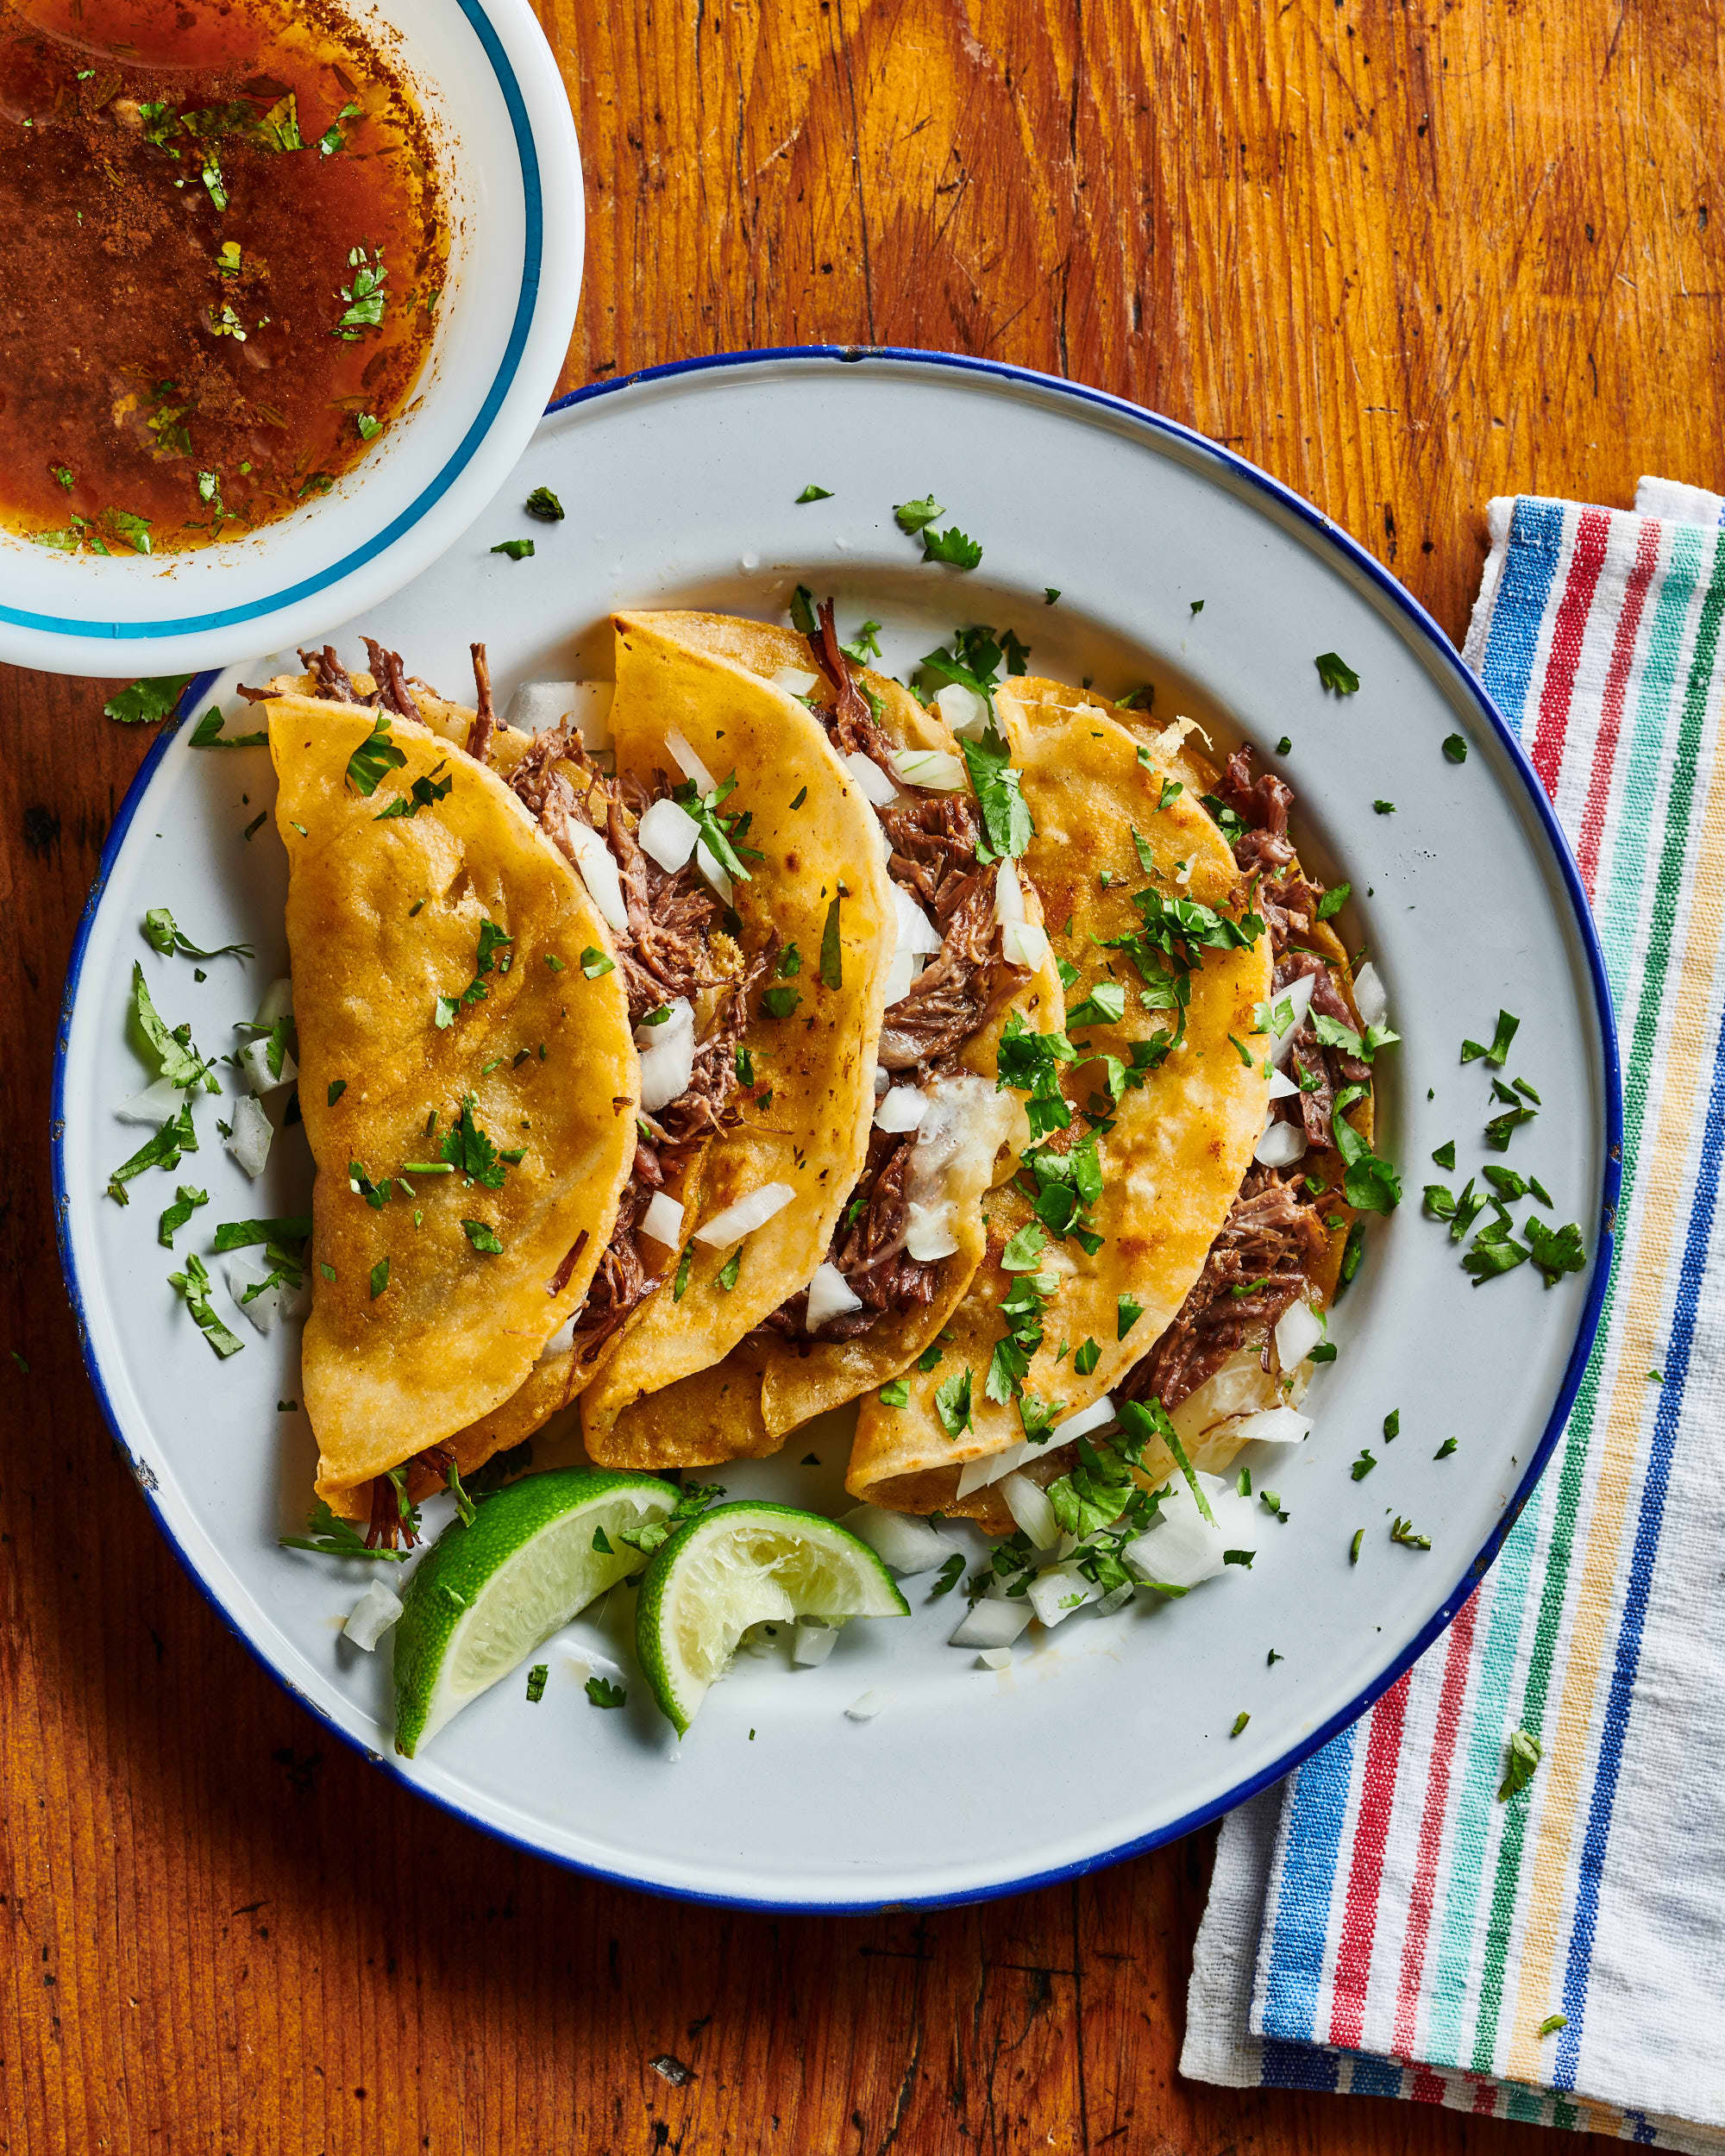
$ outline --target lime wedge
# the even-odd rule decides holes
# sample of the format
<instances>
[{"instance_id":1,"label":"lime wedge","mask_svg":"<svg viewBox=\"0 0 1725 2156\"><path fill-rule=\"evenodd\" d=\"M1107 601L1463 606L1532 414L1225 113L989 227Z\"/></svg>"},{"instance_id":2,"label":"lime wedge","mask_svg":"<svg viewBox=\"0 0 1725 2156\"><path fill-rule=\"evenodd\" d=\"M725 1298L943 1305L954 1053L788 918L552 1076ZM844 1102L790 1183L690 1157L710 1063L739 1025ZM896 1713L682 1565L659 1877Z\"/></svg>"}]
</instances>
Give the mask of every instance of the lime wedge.
<instances>
[{"instance_id":1,"label":"lime wedge","mask_svg":"<svg viewBox=\"0 0 1725 2156\"><path fill-rule=\"evenodd\" d=\"M686 1733L708 1689L724 1672L744 1631L762 1621L906 1615L909 1608L880 1557L856 1535L825 1517L764 1501L740 1501L718 1506L690 1521L657 1551L641 1585L637 1619L637 1651L644 1672L662 1708L681 1734Z\"/></svg>"},{"instance_id":2,"label":"lime wedge","mask_svg":"<svg viewBox=\"0 0 1725 2156\"><path fill-rule=\"evenodd\" d=\"M681 1495L674 1484L649 1476L572 1469L531 1474L480 1502L472 1526L453 1521L415 1569L403 1593L404 1611L394 1630L393 1660L397 1750L409 1758L466 1704L512 1670L542 1643L617 1581L641 1570L648 1557L621 1539L621 1531L665 1520Z\"/></svg>"}]
</instances>

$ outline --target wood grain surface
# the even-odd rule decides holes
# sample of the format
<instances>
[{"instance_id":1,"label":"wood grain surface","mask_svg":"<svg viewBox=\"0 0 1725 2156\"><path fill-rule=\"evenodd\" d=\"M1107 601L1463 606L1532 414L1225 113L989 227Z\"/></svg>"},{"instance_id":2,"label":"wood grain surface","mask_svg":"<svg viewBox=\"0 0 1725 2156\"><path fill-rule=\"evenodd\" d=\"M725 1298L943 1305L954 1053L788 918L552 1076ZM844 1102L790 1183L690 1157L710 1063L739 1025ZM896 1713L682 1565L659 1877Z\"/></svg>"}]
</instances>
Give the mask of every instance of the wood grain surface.
<instances>
[{"instance_id":1,"label":"wood grain surface","mask_svg":"<svg viewBox=\"0 0 1725 2156\"><path fill-rule=\"evenodd\" d=\"M1537 2131L1375 2100L1220 2091L1182 2083L1175 2067L1210 1838L1013 1902L922 1916L777 1920L685 1908L586 1883L448 1823L331 1739L252 1663L177 1567L110 1447L81 1367L53 1254L47 1133L55 1012L75 924L115 808L147 741L100 718L104 684L0 674L0 2147L11 2152L492 2152L1089 2150L1138 2156L1535 2150ZM1722 9L1709 0L541 0L581 128L591 238L570 384L700 351L808 341L894 342L982 353L1102 384L1221 439L1294 485L1372 548L1458 636L1477 579L1488 495L1538 489L1625 504L1644 470L1717 486L1725 450L1725 274L1709 192L1721 160Z\"/></svg>"}]
</instances>

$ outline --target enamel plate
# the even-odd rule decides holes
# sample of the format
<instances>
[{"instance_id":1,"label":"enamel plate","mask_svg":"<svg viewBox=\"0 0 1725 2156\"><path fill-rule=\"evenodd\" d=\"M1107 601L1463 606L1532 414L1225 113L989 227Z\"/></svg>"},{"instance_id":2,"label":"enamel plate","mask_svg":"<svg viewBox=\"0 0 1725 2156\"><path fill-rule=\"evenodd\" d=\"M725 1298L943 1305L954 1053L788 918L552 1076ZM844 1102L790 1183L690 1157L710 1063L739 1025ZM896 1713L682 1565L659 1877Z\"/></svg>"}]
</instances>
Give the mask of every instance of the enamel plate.
<instances>
[{"instance_id":1,"label":"enamel plate","mask_svg":"<svg viewBox=\"0 0 1725 2156\"><path fill-rule=\"evenodd\" d=\"M60 1038L54 1140L62 1254L97 1395L164 1531L229 1623L315 1714L430 1798L549 1857L653 1889L762 1906L837 1908L980 1897L1071 1874L1182 1833L1274 1779L1366 1708L1446 1622L1495 1551L1560 1429L1596 1326L1617 1189L1618 1069L1602 967L1573 868L1530 767L1439 629L1363 551L1277 484L1192 434L1100 394L988 363L927 355L826 351L712 360L605 385L555 411L467 536L395 599L328 636L355 665L363 627L452 696L469 696L468 642L487 642L502 709L521 682L604 674L613 606L697 605L781 618L796 582L837 595L843 633L873 617L894 673L969 623L1013 628L1044 672L1118 696L1151 680L1159 713L1197 717L1222 749L1249 739L1291 778L1307 868L1354 892L1337 925L1377 960L1402 1044L1379 1057L1382 1147L1402 1168L1403 1205L1371 1226L1363 1269L1332 1320L1339 1354L1310 1388L1311 1439L1244 1456L1289 1516L1262 1515L1255 1559L1183 1598L1032 1630L1001 1673L947 1644L964 1601L909 1580L910 1620L852 1625L823 1668L791 1671L782 1638L718 1685L679 1747L632 1669L630 1589L551 1643L543 1702L504 1681L410 1764L392 1752L386 1652L359 1654L339 1633L372 1568L279 1548L307 1512L316 1451L298 1401L298 1328L257 1334L216 1275L216 1304L247 1346L218 1362L169 1287L156 1219L182 1178L210 1192L178 1247L207 1253L216 1220L305 1210L310 1164L298 1129L280 1132L261 1184L251 1185L214 1135L216 1102L198 1110L204 1149L173 1173L141 1175L123 1210L104 1194L108 1173L147 1135L114 1112L148 1077L126 1037L130 970L141 960L165 1018L220 1055L285 963L285 862L271 823L250 832L274 790L266 751L193 751L188 725L157 743L120 812L73 959ZM1588 1268L1548 1288L1531 1263L1476 1290L1420 1193L1499 1159L1540 1180L1584 1237ZM721 1470L728 1490L839 1512L849 1430L840 1418L794 1436L780 1459ZM1500 1006L1521 1020L1508 1068L1542 1103L1504 1156L1484 1149L1491 1071L1458 1060L1464 1036L1490 1042ZM925 565L891 506L931 492L984 551L975 572ZM145 910L165 905L200 945L250 942L256 961L160 959L140 934ZM236 680L260 681L291 655L263 655L195 692L247 727ZM619 1665L630 1689L624 1712L595 1712L582 1682ZM1334 651L1359 675L1357 694L1326 691L1313 661ZM521 505L536 486L561 497L564 522L531 523ZM1431 1540L1429 1552L1391 1541L1395 1515ZM887 1704L866 1722L844 1709L871 1689ZM489 551L518 536L536 542L530 561ZM1379 1465L1357 1483L1350 1465L1368 1445ZM1454 1175L1428 1163L1453 1138Z\"/></svg>"}]
</instances>

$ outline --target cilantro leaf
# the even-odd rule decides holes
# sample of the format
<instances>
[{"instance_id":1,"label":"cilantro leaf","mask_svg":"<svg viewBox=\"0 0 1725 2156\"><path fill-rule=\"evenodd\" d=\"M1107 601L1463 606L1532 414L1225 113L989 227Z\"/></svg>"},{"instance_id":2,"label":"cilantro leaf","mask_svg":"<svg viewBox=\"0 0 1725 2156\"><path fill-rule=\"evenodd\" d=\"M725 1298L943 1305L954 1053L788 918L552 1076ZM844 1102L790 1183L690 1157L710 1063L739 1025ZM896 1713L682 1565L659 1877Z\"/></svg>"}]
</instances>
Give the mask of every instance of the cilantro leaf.
<instances>
[{"instance_id":1,"label":"cilantro leaf","mask_svg":"<svg viewBox=\"0 0 1725 2156\"><path fill-rule=\"evenodd\" d=\"M836 893L830 904L824 924L819 967L819 978L823 985L831 990L837 991L842 987L842 954L840 914L840 896Z\"/></svg>"},{"instance_id":2,"label":"cilantro leaf","mask_svg":"<svg viewBox=\"0 0 1725 2156\"><path fill-rule=\"evenodd\" d=\"M423 809L431 807L448 795L453 786L453 774L438 781L428 775L414 780L409 793L393 798L373 819L412 818Z\"/></svg>"},{"instance_id":3,"label":"cilantro leaf","mask_svg":"<svg viewBox=\"0 0 1725 2156\"><path fill-rule=\"evenodd\" d=\"M169 956L178 953L199 961L232 955L246 961L255 956L252 946L242 942L207 950L193 944L177 926L171 911L164 907L147 910L141 932L148 943L161 955Z\"/></svg>"},{"instance_id":4,"label":"cilantro leaf","mask_svg":"<svg viewBox=\"0 0 1725 2156\"><path fill-rule=\"evenodd\" d=\"M315 1502L304 1534L279 1537L279 1546L353 1558L403 1563L412 1554L407 1548L368 1547L361 1532L351 1523L335 1515L325 1501L320 1498Z\"/></svg>"},{"instance_id":5,"label":"cilantro leaf","mask_svg":"<svg viewBox=\"0 0 1725 2156\"><path fill-rule=\"evenodd\" d=\"M1504 1771L1498 1793L1499 1802L1505 1802L1515 1795L1528 1783L1541 1759L1542 1747L1538 1738L1519 1726L1510 1734L1507 1741Z\"/></svg>"},{"instance_id":6,"label":"cilantro leaf","mask_svg":"<svg viewBox=\"0 0 1725 2156\"><path fill-rule=\"evenodd\" d=\"M614 1683L599 1676L593 1676L586 1679L584 1688L586 1696L592 1705L599 1708L621 1708L625 1703L627 1696L626 1687L621 1683Z\"/></svg>"},{"instance_id":7,"label":"cilantro leaf","mask_svg":"<svg viewBox=\"0 0 1725 2156\"><path fill-rule=\"evenodd\" d=\"M241 1351L244 1343L220 1319L210 1300L210 1281L205 1267L195 1254L186 1258L185 1271L169 1275L169 1282L185 1301L193 1319L218 1358L225 1360Z\"/></svg>"},{"instance_id":8,"label":"cilantro leaf","mask_svg":"<svg viewBox=\"0 0 1725 2156\"><path fill-rule=\"evenodd\" d=\"M104 704L104 716L122 724L156 724L172 715L193 676L190 675L143 678L116 693Z\"/></svg>"},{"instance_id":9,"label":"cilantro leaf","mask_svg":"<svg viewBox=\"0 0 1725 2156\"><path fill-rule=\"evenodd\" d=\"M502 555L516 561L533 557L536 552L534 540L524 538L512 538L494 545L489 549L492 555Z\"/></svg>"},{"instance_id":10,"label":"cilantro leaf","mask_svg":"<svg viewBox=\"0 0 1725 2156\"><path fill-rule=\"evenodd\" d=\"M194 1209L208 1202L208 1192L183 1185L179 1187L177 1200L163 1211L159 1220L158 1240L162 1246L172 1250L175 1233L188 1222Z\"/></svg>"},{"instance_id":11,"label":"cilantro leaf","mask_svg":"<svg viewBox=\"0 0 1725 2156\"><path fill-rule=\"evenodd\" d=\"M936 1389L935 1401L936 1411L943 1428L950 1438L957 1438L964 1430L972 1426L971 1371L967 1365L945 1381Z\"/></svg>"},{"instance_id":12,"label":"cilantro leaf","mask_svg":"<svg viewBox=\"0 0 1725 2156\"><path fill-rule=\"evenodd\" d=\"M1401 1202L1402 1190L1399 1174L1390 1163L1374 1153L1363 1138L1345 1120L1337 1120L1334 1128L1335 1144L1346 1164L1343 1191L1348 1203L1357 1210L1388 1213Z\"/></svg>"},{"instance_id":13,"label":"cilantro leaf","mask_svg":"<svg viewBox=\"0 0 1725 2156\"><path fill-rule=\"evenodd\" d=\"M955 525L938 533L925 526L919 530L924 547L923 561L939 562L968 571L978 566L982 557L982 547Z\"/></svg>"},{"instance_id":14,"label":"cilantro leaf","mask_svg":"<svg viewBox=\"0 0 1725 2156\"><path fill-rule=\"evenodd\" d=\"M1442 744L1443 754L1447 760L1458 765L1465 761L1467 755L1467 744L1465 738L1458 734L1453 734L1445 739Z\"/></svg>"},{"instance_id":15,"label":"cilantro leaf","mask_svg":"<svg viewBox=\"0 0 1725 2156\"><path fill-rule=\"evenodd\" d=\"M1025 852L1034 832L1034 824L1023 795L1020 774L1011 765L1009 751L1003 738L992 727L982 739L961 738L960 745L984 823L988 843L994 858L1015 857Z\"/></svg>"},{"instance_id":16,"label":"cilantro leaf","mask_svg":"<svg viewBox=\"0 0 1725 2156\"><path fill-rule=\"evenodd\" d=\"M811 481L794 499L799 505L833 498L831 490L828 490Z\"/></svg>"},{"instance_id":17,"label":"cilantro leaf","mask_svg":"<svg viewBox=\"0 0 1725 2156\"><path fill-rule=\"evenodd\" d=\"M194 749L243 749L267 745L268 738L267 730L238 736L226 736L223 733L223 718L218 707L212 705L198 722L190 738L190 746Z\"/></svg>"},{"instance_id":18,"label":"cilantro leaf","mask_svg":"<svg viewBox=\"0 0 1725 2156\"><path fill-rule=\"evenodd\" d=\"M1068 1028L1119 1023L1124 1015L1126 991L1123 984L1116 981L1104 980L1095 983L1084 999L1066 1012Z\"/></svg>"},{"instance_id":19,"label":"cilantro leaf","mask_svg":"<svg viewBox=\"0 0 1725 2156\"><path fill-rule=\"evenodd\" d=\"M478 1253L494 1256L503 1254L504 1247L492 1227L482 1220L462 1219L461 1225L473 1249Z\"/></svg>"},{"instance_id":20,"label":"cilantro leaf","mask_svg":"<svg viewBox=\"0 0 1725 2156\"><path fill-rule=\"evenodd\" d=\"M1583 1271L1587 1262L1578 1224L1571 1223L1555 1232L1531 1213L1521 1227L1534 1263L1544 1277L1546 1287L1554 1286L1565 1274Z\"/></svg>"},{"instance_id":21,"label":"cilantro leaf","mask_svg":"<svg viewBox=\"0 0 1725 2156\"><path fill-rule=\"evenodd\" d=\"M1314 661L1322 687L1339 694L1352 694L1357 693L1360 686L1358 675L1333 650L1318 655Z\"/></svg>"},{"instance_id":22,"label":"cilantro leaf","mask_svg":"<svg viewBox=\"0 0 1725 2156\"><path fill-rule=\"evenodd\" d=\"M391 738L391 717L386 711L378 713L372 731L350 756L347 768L347 778L360 795L372 796L387 770L405 767L407 755Z\"/></svg>"},{"instance_id":23,"label":"cilantro leaf","mask_svg":"<svg viewBox=\"0 0 1725 2156\"><path fill-rule=\"evenodd\" d=\"M945 512L943 507L930 495L895 505L893 513L900 529L908 536L914 536Z\"/></svg>"},{"instance_id":24,"label":"cilantro leaf","mask_svg":"<svg viewBox=\"0 0 1725 2156\"><path fill-rule=\"evenodd\" d=\"M549 488L539 486L530 492L524 505L526 514L540 521L553 522L563 520L566 513L557 496Z\"/></svg>"}]
</instances>

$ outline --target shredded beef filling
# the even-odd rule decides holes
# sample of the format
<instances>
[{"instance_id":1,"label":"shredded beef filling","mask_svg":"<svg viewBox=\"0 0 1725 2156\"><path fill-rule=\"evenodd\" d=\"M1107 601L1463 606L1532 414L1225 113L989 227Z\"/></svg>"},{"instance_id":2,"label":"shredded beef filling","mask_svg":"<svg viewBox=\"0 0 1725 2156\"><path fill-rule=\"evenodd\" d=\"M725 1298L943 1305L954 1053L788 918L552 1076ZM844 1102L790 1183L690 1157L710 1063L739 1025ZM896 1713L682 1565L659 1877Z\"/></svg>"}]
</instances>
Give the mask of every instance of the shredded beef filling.
<instances>
[{"instance_id":1,"label":"shredded beef filling","mask_svg":"<svg viewBox=\"0 0 1725 2156\"><path fill-rule=\"evenodd\" d=\"M1263 1337L1263 1368L1270 1369L1270 1335L1283 1313L1301 1296L1327 1245L1327 1233L1314 1207L1295 1196L1295 1186L1272 1169L1255 1165L1249 1173L1197 1280L1178 1313L1151 1351L1115 1389L1115 1397L1138 1400L1155 1396L1170 1411L1190 1395L1250 1339Z\"/></svg>"},{"instance_id":2,"label":"shredded beef filling","mask_svg":"<svg viewBox=\"0 0 1725 2156\"><path fill-rule=\"evenodd\" d=\"M724 906L691 863L676 872L665 871L640 846L624 809L637 819L665 786L650 788L630 777L609 779L593 761L568 724L537 735L510 778L511 787L560 849L571 856L566 828L572 817L602 832L616 861L629 926L615 938L632 1025L664 1004L724 986L728 993L695 1053L689 1087L655 1115L642 1114L634 1167L621 1199L613 1233L597 1269L580 1319L578 1352L587 1361L662 1281L642 1254L638 1230L651 1198L684 1164L691 1150L735 1120L736 1047L748 1024L756 989L778 956L778 938L772 937L740 975L728 976L714 964L711 939L722 930ZM573 781L559 765L574 766L580 781Z\"/></svg>"},{"instance_id":3,"label":"shredded beef filling","mask_svg":"<svg viewBox=\"0 0 1725 2156\"><path fill-rule=\"evenodd\" d=\"M975 801L966 795L901 796L875 811L890 845L889 875L943 930L943 943L904 997L887 1012L877 1059L899 1081L921 1087L953 1068L959 1050L1017 992L1026 975L1002 958L994 912L994 872L976 863L982 826ZM941 1261L917 1261L903 1250L908 1209L906 1187L917 1132L874 1132L862 1175L835 1230L827 1257L863 1306L807 1329L806 1290L787 1300L760 1328L794 1343L850 1340L869 1331L883 1315L932 1300ZM832 601L817 607L818 633L808 639L811 656L836 691L832 709L820 713L840 754L863 752L900 784L890 745L837 639Z\"/></svg>"}]
</instances>

